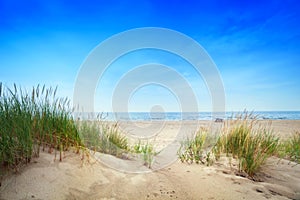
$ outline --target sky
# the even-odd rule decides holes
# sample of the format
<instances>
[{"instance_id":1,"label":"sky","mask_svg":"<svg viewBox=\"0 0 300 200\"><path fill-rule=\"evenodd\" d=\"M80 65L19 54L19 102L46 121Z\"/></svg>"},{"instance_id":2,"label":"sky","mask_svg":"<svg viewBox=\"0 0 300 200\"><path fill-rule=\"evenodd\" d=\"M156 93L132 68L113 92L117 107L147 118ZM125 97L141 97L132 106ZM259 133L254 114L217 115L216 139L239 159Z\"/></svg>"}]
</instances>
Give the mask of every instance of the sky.
<instances>
[{"instance_id":1,"label":"sky","mask_svg":"<svg viewBox=\"0 0 300 200\"><path fill-rule=\"evenodd\" d=\"M150 0L126 1L117 0L81 1L70 1L58 0L48 1L30 0L26 1L6 0L0 0L0 82L9 87L14 83L25 88L30 88L39 84L53 87L58 86L58 96L67 97L72 101L77 78L81 68L92 52L104 41L115 35L131 29L147 27L158 27L173 30L183 34L199 43L205 50L217 67L224 87L226 111L241 111L245 109L259 111L279 111L300 110L300 3L296 0L278 1L274 0L270 1L196 1L191 0L181 1L177 0L167 1ZM195 70L192 64L179 56L169 52L156 49L144 49L137 51L133 51L114 60L99 78L93 98L95 111L100 112L114 111L121 104L126 111L184 111L185 104L190 104L180 98L185 94L181 92L191 89L197 104L194 111L212 111L213 107L212 95L205 78ZM118 92L129 90L124 87L134 82L140 81L138 87L132 88L126 99L118 98ZM137 70L152 63L159 66L161 70ZM118 47L114 47L106 50L109 52ZM153 81L149 81L149 77L156 77ZM121 88L119 84L126 79ZM164 84L156 82L163 79ZM179 41L168 41L173 44Z\"/></svg>"}]
</instances>

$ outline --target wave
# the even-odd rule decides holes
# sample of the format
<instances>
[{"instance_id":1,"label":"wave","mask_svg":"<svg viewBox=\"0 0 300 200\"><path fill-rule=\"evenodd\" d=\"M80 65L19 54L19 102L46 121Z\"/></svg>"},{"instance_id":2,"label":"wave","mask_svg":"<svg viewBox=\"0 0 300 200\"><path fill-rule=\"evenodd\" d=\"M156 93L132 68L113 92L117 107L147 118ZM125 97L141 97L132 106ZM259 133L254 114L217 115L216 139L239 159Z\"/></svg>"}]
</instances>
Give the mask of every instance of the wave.
<instances>
[{"instance_id":1,"label":"wave","mask_svg":"<svg viewBox=\"0 0 300 200\"><path fill-rule=\"evenodd\" d=\"M227 112L223 113L203 112L127 112L117 112L113 113L109 112L107 113L78 113L74 114L76 118L87 119L96 119L99 114L102 114L103 120L112 121L110 120L123 121L161 121L165 120L169 121L188 120L215 120L216 118L223 119L234 119L236 115L243 113L241 112ZM268 120L300 120L300 111L256 111L251 113L255 116L257 119Z\"/></svg>"}]
</instances>

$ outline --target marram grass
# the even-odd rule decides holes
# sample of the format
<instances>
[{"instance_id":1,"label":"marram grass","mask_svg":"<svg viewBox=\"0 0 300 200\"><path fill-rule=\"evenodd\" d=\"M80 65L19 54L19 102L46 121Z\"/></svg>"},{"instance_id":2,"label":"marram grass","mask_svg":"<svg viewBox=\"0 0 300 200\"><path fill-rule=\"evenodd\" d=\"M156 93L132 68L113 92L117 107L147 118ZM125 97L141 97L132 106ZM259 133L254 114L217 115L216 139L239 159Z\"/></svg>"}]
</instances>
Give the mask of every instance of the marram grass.
<instances>
[{"instance_id":1,"label":"marram grass","mask_svg":"<svg viewBox=\"0 0 300 200\"><path fill-rule=\"evenodd\" d=\"M154 156L158 154L154 149L153 145L147 142L141 142L140 140L130 145L128 140L126 136L120 131L118 123L109 124L102 121L102 118L97 120L89 121L80 121L77 123L77 127L79 134L82 139L82 143L91 150L107 154L113 155L120 158L126 158L130 157L130 153L138 156L143 160L145 166L151 168L154 160Z\"/></svg>"},{"instance_id":2,"label":"marram grass","mask_svg":"<svg viewBox=\"0 0 300 200\"><path fill-rule=\"evenodd\" d=\"M190 139L188 138L183 142L179 151L178 150L178 155L182 162L193 163L193 162L211 165L213 161L219 159L221 155L225 154L226 156L236 158L239 164L239 171L247 173L249 177L253 177L255 173L259 171L260 167L265 163L266 159L278 153L278 148L280 143L279 138L274 135L269 126L260 126L255 118L245 113L244 115L238 116L236 120L230 120L228 124L224 124L224 126L220 133L216 143L214 144L213 148L207 149L207 146L209 146L207 138L208 133L202 130L197 132L194 138ZM289 149L299 148L299 141L297 144L298 139L296 135L293 140L289 141L290 147ZM298 158L292 153L290 154L292 158ZM292 150L291 152L296 152L298 151Z\"/></svg>"},{"instance_id":3,"label":"marram grass","mask_svg":"<svg viewBox=\"0 0 300 200\"><path fill-rule=\"evenodd\" d=\"M67 98L57 98L56 95L57 88L47 88L44 86L39 86L32 88L31 93L14 85L13 90L0 84L0 181L4 171L11 170L18 171L21 166L30 162L33 156L38 157L40 150L51 152L55 151L55 156L59 151L59 160L62 161L62 152L67 150L72 146L78 153L80 149L88 149L113 155L123 158L125 154L132 152L142 154L146 165L150 167L155 154L152 146L148 144L142 145L139 143L133 146L129 145L127 137L121 133L117 123L112 125L105 123L101 120L89 121L82 121L73 119L72 111Z\"/></svg>"},{"instance_id":4,"label":"marram grass","mask_svg":"<svg viewBox=\"0 0 300 200\"><path fill-rule=\"evenodd\" d=\"M0 166L10 169L18 170L21 165L30 162L32 156L38 156L40 149L51 151L60 151L60 161L62 157L61 151L67 150L70 146L80 147L81 143L76 126L71 114L71 111L68 100L64 98L56 98L56 89L38 86L29 93L25 90L14 85L12 89L5 87L0 82Z\"/></svg>"},{"instance_id":5,"label":"marram grass","mask_svg":"<svg viewBox=\"0 0 300 200\"><path fill-rule=\"evenodd\" d=\"M238 159L239 163L239 170L247 173L251 178L265 162L267 158L271 156L276 154L279 143L279 138L274 136L274 135L270 129L271 128L260 126L255 119L251 119L241 117L236 120L232 121L230 125L224 129L213 151L214 153L216 152L220 153L221 152L226 153L227 156L231 156Z\"/></svg>"},{"instance_id":6,"label":"marram grass","mask_svg":"<svg viewBox=\"0 0 300 200\"><path fill-rule=\"evenodd\" d=\"M280 156L290 160L297 163L298 164L300 164L300 133L299 131L295 131L290 138L287 139L281 142L280 149Z\"/></svg>"},{"instance_id":7,"label":"marram grass","mask_svg":"<svg viewBox=\"0 0 300 200\"><path fill-rule=\"evenodd\" d=\"M122 158L128 153L130 148L126 136L120 132L119 128L117 123L110 125L104 122L100 119L92 121L81 121L77 123L77 127L79 134L82 139L83 144L88 148L94 151L100 152L113 155L117 157Z\"/></svg>"},{"instance_id":8,"label":"marram grass","mask_svg":"<svg viewBox=\"0 0 300 200\"><path fill-rule=\"evenodd\" d=\"M146 143L142 143L139 139L138 143L137 143L133 146L132 151L134 153L141 154L142 156L143 162L144 160L144 165L148 167L149 168L151 168L154 161L154 156L158 154L160 152L156 152L154 149L153 145L147 142Z\"/></svg>"},{"instance_id":9,"label":"marram grass","mask_svg":"<svg viewBox=\"0 0 300 200\"><path fill-rule=\"evenodd\" d=\"M201 129L194 135L194 136L191 140L190 138L186 138L186 140L181 142L181 146L178 151L177 153L181 161L184 162L190 163L190 164L194 162L198 164L200 163L204 164L205 162L204 152L205 150L204 146L206 142L207 134L207 130Z\"/></svg>"}]
</instances>

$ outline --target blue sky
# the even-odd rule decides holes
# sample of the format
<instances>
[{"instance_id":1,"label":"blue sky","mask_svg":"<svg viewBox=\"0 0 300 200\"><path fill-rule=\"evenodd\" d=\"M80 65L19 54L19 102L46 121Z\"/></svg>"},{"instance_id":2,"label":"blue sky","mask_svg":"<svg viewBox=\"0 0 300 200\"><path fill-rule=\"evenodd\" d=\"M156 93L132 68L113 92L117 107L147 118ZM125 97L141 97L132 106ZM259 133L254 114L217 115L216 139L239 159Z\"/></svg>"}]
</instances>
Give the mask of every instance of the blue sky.
<instances>
[{"instance_id":1,"label":"blue sky","mask_svg":"<svg viewBox=\"0 0 300 200\"><path fill-rule=\"evenodd\" d=\"M209 54L218 68L223 81L226 97L226 111L257 110L300 110L300 4L296 1L198 1L180 1L176 0L170 1L147 0L131 1L56 1L39 1L30 0L26 1L0 0L0 81L9 87L14 83L29 88L38 84L45 84L49 86L58 86L60 96L67 96L72 100L75 81L81 65L93 49L107 38L126 30L143 27L161 27L178 31L196 40ZM131 70L140 65L150 63L159 63L169 66L185 78L192 88L197 98L199 111L211 111L212 107L211 97L203 79L188 63L172 54L155 50L145 50L140 52L134 52L122 57L112 64L99 81L95 96L95 105L96 111L111 111L114 90L119 80ZM161 107L166 111L181 111L177 96L169 88L155 84L147 84L132 92L131 99L119 100L127 102L129 111L161 111ZM180 84L176 85L176 80L170 80L170 84L180 88ZM141 73L137 77L142 80L145 74Z\"/></svg>"}]
</instances>

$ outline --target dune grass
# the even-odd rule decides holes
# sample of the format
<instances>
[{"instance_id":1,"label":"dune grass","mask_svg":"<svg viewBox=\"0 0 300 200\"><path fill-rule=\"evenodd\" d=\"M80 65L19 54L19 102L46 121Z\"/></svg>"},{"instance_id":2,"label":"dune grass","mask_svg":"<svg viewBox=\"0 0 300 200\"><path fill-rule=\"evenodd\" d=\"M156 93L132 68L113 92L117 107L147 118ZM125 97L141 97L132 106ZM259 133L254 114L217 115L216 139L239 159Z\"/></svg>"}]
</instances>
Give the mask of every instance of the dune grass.
<instances>
[{"instance_id":1,"label":"dune grass","mask_svg":"<svg viewBox=\"0 0 300 200\"><path fill-rule=\"evenodd\" d=\"M89 149L94 151L103 153L113 155L119 158L125 158L131 157L130 154L135 154L141 155L141 159L144 161L144 165L151 168L154 158L154 156L158 154L154 149L153 145L147 142L141 142L141 139L137 142L130 144L126 135L122 133L119 129L118 123L113 123L109 124L105 122L101 118L91 121L81 121L77 123L77 127L81 138L84 145Z\"/></svg>"},{"instance_id":2,"label":"dune grass","mask_svg":"<svg viewBox=\"0 0 300 200\"><path fill-rule=\"evenodd\" d=\"M220 136L218 141L213 149L213 153L217 154L217 159L220 155L220 151L224 153L228 156L232 156L233 158L237 158L239 162L239 170L247 173L251 178L265 162L267 158L276 154L279 144L279 138L275 136L270 128L265 126L261 126L258 124L256 119L248 119L248 116L244 116L240 115L236 120L232 121L230 125L224 129Z\"/></svg>"},{"instance_id":3,"label":"dune grass","mask_svg":"<svg viewBox=\"0 0 300 200\"><path fill-rule=\"evenodd\" d=\"M0 179L5 169L11 169L17 172L21 166L30 162L33 156L38 156L40 150L59 153L59 160L62 161L62 152L67 150L72 146L78 153L80 149L88 148L92 150L109 154L122 158L128 153L134 153L141 154L146 166L151 167L155 155L157 154L152 145L139 142L130 146L127 137L119 131L118 123L112 124L105 123L101 120L87 121L74 120L68 98L57 98L56 95L57 88L47 88L44 86L39 86L32 88L31 93L14 85L12 90L0 84L0 168L1 166ZM300 157L300 133L296 131L290 139L283 141L279 141L279 138L274 136L272 130L268 127L259 126L255 117L248 114L242 114L234 120L230 120L228 124L224 124L219 137L215 139L216 143L212 143L212 141L207 130L203 129L199 130L193 138L188 138L182 142L178 155L182 162L207 164L211 164L223 154L238 159L239 165L239 170L245 172L251 177L256 173L265 162L267 158L273 155L280 155L293 161L299 163Z\"/></svg>"},{"instance_id":4,"label":"dune grass","mask_svg":"<svg viewBox=\"0 0 300 200\"><path fill-rule=\"evenodd\" d=\"M139 139L138 143L137 143L133 146L132 151L134 153L141 154L142 156L143 162L144 160L144 165L148 167L149 168L151 168L152 165L154 160L154 156L158 154L160 152L156 152L154 149L153 145L147 142L146 143L142 143Z\"/></svg>"},{"instance_id":5,"label":"dune grass","mask_svg":"<svg viewBox=\"0 0 300 200\"><path fill-rule=\"evenodd\" d=\"M128 140L125 135L120 132L117 123L111 125L102 121L101 119L90 121L81 121L77 123L77 128L82 139L82 141L86 148L88 148L94 151L100 152L113 155L120 158L123 158L125 154L129 152L130 148L128 142Z\"/></svg>"},{"instance_id":6,"label":"dune grass","mask_svg":"<svg viewBox=\"0 0 300 200\"><path fill-rule=\"evenodd\" d=\"M60 155L59 159L62 160L62 151L67 149L71 146L78 148L82 145L72 116L68 100L64 98L56 98L56 93L57 89L48 88L39 86L33 88L30 94L25 90L14 85L12 89L5 87L0 82L0 165L5 168L12 169L16 172L20 166L29 162L33 156L38 156L41 148L44 150L46 149L51 152L54 151L59 151Z\"/></svg>"},{"instance_id":7,"label":"dune grass","mask_svg":"<svg viewBox=\"0 0 300 200\"><path fill-rule=\"evenodd\" d=\"M292 135L292 136L285 140L281 142L280 149L281 152L278 154L282 157L297 163L298 164L300 164L300 133L299 131L295 131Z\"/></svg>"},{"instance_id":8,"label":"dune grass","mask_svg":"<svg viewBox=\"0 0 300 200\"><path fill-rule=\"evenodd\" d=\"M194 162L198 164L200 163L204 164L205 162L204 152L205 150L204 146L206 142L207 134L207 130L203 129L200 129L194 136L194 138L185 138L187 139L181 142L181 146L178 151L177 153L181 161L184 162L190 163L190 164Z\"/></svg>"},{"instance_id":9,"label":"dune grass","mask_svg":"<svg viewBox=\"0 0 300 200\"><path fill-rule=\"evenodd\" d=\"M47 151L50 153L55 152L55 159L58 152L60 162L63 157L63 151L68 150L71 146L78 153L81 148L84 152L88 149L113 155L122 158L128 153L135 151L134 153L142 154L147 166L151 167L154 153L153 147L149 144L143 145L139 143L133 146L129 145L127 137L119 131L118 123L110 124L104 122L100 119L91 121L83 120L74 120L71 107L67 98L56 98L57 88L47 88L44 86L33 87L30 93L14 84L13 89L4 86L0 82L0 177L0 181L5 173L11 170L18 171L21 166L30 162L33 156L38 157L40 150Z\"/></svg>"},{"instance_id":10,"label":"dune grass","mask_svg":"<svg viewBox=\"0 0 300 200\"><path fill-rule=\"evenodd\" d=\"M255 173L259 171L260 167L264 164L267 158L276 154L279 146L279 138L275 136L270 128L265 126L260 126L254 116L244 114L236 117L236 120L229 121L229 124L225 124L219 135L218 139L213 148L207 149L204 144L207 143L207 132L199 131L192 140L187 138L184 142L178 155L182 162L193 163L191 162L212 164L214 161L213 159L217 160L224 154L229 157L236 158L239 164L239 171L247 173L249 177L253 177Z\"/></svg>"}]
</instances>

